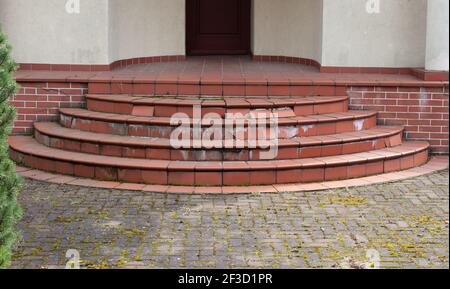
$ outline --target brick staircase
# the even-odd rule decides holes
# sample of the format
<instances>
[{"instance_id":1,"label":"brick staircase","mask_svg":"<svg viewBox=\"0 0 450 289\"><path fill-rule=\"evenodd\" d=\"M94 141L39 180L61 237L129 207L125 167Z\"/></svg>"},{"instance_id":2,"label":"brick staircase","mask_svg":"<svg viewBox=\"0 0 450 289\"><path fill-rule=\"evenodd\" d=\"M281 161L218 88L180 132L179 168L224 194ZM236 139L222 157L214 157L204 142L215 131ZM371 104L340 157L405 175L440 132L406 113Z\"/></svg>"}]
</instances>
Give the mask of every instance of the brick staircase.
<instances>
[{"instance_id":1,"label":"brick staircase","mask_svg":"<svg viewBox=\"0 0 450 289\"><path fill-rule=\"evenodd\" d=\"M29 136L10 136L10 153L12 158L21 165L49 172L107 181L161 185L190 186L234 186L306 183L340 180L375 175L407 169L425 164L428 160L429 143L423 142L403 142L403 127L377 126L377 112L348 110L348 96L292 97L184 97L180 96L151 97L123 95L87 95L87 109L60 108L60 123L42 122L35 123L34 138ZM244 148L234 149L225 141L217 148L196 147L175 149L171 146L169 137L175 128L170 118L174 113L182 112L193 118L193 105L201 106L203 115L213 112L223 117L227 113L274 112L278 114L279 131L277 136L279 145L278 155L272 160L261 159L262 149L250 147L246 141Z\"/></svg>"}]
</instances>

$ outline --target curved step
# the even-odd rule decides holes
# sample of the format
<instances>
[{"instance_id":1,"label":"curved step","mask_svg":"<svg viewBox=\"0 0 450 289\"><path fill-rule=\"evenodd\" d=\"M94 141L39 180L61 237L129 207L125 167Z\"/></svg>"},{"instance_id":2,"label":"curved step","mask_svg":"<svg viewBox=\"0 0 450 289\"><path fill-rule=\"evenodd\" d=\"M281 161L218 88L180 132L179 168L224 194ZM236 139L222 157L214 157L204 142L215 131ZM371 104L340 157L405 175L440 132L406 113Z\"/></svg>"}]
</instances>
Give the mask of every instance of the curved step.
<instances>
[{"instance_id":1,"label":"curved step","mask_svg":"<svg viewBox=\"0 0 450 289\"><path fill-rule=\"evenodd\" d=\"M189 147L182 149L175 149L170 145L170 139L144 138L94 133L75 130L63 127L56 123L41 122L35 124L35 137L38 142L47 146L54 148L83 153L132 158L193 161L245 161L260 160L260 153L267 150L255 148L249 148L248 144L238 149L229 147L224 144L218 147L209 149ZM366 152L378 149L400 145L402 141L403 127L386 127L375 127L364 131L323 136L295 138L291 140L280 140L277 159L292 159L339 155L353 153Z\"/></svg>"},{"instance_id":2,"label":"curved step","mask_svg":"<svg viewBox=\"0 0 450 289\"><path fill-rule=\"evenodd\" d=\"M407 142L397 147L384 149L363 153L344 155L337 157L310 158L294 160L267 161L231 162L192 162L151 160L111 157L85 154L65 151L47 147L38 143L30 137L25 136L14 136L9 138L11 158L21 165L50 172L54 172L81 177L112 181L167 185L213 185L217 186L240 185L254 185L319 182L353 178L379 174L406 169L421 165L427 162L429 144L422 142Z\"/></svg>"},{"instance_id":3,"label":"curved step","mask_svg":"<svg viewBox=\"0 0 450 289\"><path fill-rule=\"evenodd\" d=\"M340 112L344 112L348 110L348 96L307 97L293 97L275 98L259 97L245 98L227 97L223 98L193 97L142 97L123 95L87 95L86 97L88 110L99 112L120 114L151 117L170 117L176 113L184 113L192 117L193 115L193 106L197 106L201 107L202 115L212 112L216 113L224 117L226 113L240 113L245 114L251 111L263 109L277 113L284 116L299 116Z\"/></svg>"},{"instance_id":4,"label":"curved step","mask_svg":"<svg viewBox=\"0 0 450 289\"><path fill-rule=\"evenodd\" d=\"M167 117L147 117L133 116L95 112L83 109L71 108L60 108L60 123L66 127L90 132L141 137L170 138L173 131L177 128L178 124L171 124L171 118ZM297 137L327 135L346 132L354 132L369 129L376 126L376 120L377 112L367 111L348 111L346 112L316 115L289 117L281 117L277 119L278 123L278 139L291 139ZM202 125L202 135L210 125L205 119ZM247 134L245 129L241 135L245 139ZM224 134L229 138L229 135L226 130ZM191 124L195 122L188 118ZM270 125L270 121L266 123L267 127Z\"/></svg>"}]
</instances>

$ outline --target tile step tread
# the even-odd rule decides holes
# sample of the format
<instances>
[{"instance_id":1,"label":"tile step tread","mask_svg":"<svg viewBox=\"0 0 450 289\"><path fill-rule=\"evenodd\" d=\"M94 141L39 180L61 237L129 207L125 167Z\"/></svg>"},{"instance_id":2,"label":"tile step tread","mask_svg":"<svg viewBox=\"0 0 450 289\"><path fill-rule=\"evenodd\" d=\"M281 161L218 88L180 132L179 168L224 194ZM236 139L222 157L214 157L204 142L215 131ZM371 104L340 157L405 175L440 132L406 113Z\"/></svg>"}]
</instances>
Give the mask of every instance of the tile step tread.
<instances>
[{"instance_id":1,"label":"tile step tread","mask_svg":"<svg viewBox=\"0 0 450 289\"><path fill-rule=\"evenodd\" d=\"M115 123L144 124L162 125L171 126L178 126L176 125L171 125L171 117L148 117L125 115L110 113L95 112L84 109L76 108L61 108L59 112L63 115L82 119L108 122ZM322 123L329 123L348 120L357 120L366 119L377 115L377 111L349 110L351 111L344 112L325 114L303 116L291 117L284 117L278 118L278 123L283 126L292 125L304 125Z\"/></svg>"},{"instance_id":2,"label":"tile step tread","mask_svg":"<svg viewBox=\"0 0 450 289\"><path fill-rule=\"evenodd\" d=\"M64 127L55 122L36 122L34 125L36 130L42 134L48 136L78 141L109 145L126 145L136 147L148 147L171 148L170 139L163 138L136 137L115 135L82 131ZM279 139L279 147L309 147L314 146L339 144L365 141L394 136L403 132L404 128L400 126L377 126L370 129L354 132L343 133L323 136L299 137L288 139Z\"/></svg>"},{"instance_id":3,"label":"tile step tread","mask_svg":"<svg viewBox=\"0 0 450 289\"><path fill-rule=\"evenodd\" d=\"M106 101L116 103L131 103L135 105L156 105L179 106L191 106L195 104L199 104L206 107L220 107L237 108L260 107L280 107L300 105L322 104L340 102L349 100L349 96L315 96L293 97L276 97L272 98L264 97L248 97L244 98L240 97L213 97L175 96L166 96L160 97L150 96L112 95L108 95L88 94L86 97L88 101L93 100Z\"/></svg>"},{"instance_id":4,"label":"tile step tread","mask_svg":"<svg viewBox=\"0 0 450 289\"><path fill-rule=\"evenodd\" d=\"M429 146L428 142L406 142L401 145L391 148L377 150L365 153L361 153L328 157L310 158L290 160L233 162L235 161L223 162L203 162L181 161L170 161L126 158L92 155L82 153L70 152L47 147L36 142L36 140L29 136L11 136L9 139L10 148L14 151L24 154L58 161L82 164L89 166L116 167L143 170L208 171L234 171L281 170L299 168L305 169L314 168L340 166L349 166L364 163L395 159L412 155L428 150Z\"/></svg>"}]
</instances>

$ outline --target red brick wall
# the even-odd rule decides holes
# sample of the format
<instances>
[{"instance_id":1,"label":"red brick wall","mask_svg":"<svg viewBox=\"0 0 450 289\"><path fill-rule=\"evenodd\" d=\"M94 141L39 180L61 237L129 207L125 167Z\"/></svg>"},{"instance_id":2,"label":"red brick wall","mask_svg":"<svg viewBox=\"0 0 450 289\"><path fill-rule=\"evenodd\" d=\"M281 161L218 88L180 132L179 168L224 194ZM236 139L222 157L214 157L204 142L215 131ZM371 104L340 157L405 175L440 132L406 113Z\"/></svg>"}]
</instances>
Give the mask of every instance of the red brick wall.
<instances>
[{"instance_id":1,"label":"red brick wall","mask_svg":"<svg viewBox=\"0 0 450 289\"><path fill-rule=\"evenodd\" d=\"M406 127L406 138L409 140L422 140L429 141L432 146L433 153L449 153L449 97L448 88L440 87L351 87L349 93L351 100L350 107L353 109L374 110L379 111L379 124L384 125L400 125Z\"/></svg>"},{"instance_id":2,"label":"red brick wall","mask_svg":"<svg viewBox=\"0 0 450 289\"><path fill-rule=\"evenodd\" d=\"M11 99L11 104L15 106L17 110L17 118L14 124L13 131L14 134L31 134L34 121L47 121L56 120L58 115L58 109L62 107L82 107L86 104L84 96L87 92L87 84L83 83L61 83L39 82L20 82L21 87L17 94Z\"/></svg>"}]
</instances>

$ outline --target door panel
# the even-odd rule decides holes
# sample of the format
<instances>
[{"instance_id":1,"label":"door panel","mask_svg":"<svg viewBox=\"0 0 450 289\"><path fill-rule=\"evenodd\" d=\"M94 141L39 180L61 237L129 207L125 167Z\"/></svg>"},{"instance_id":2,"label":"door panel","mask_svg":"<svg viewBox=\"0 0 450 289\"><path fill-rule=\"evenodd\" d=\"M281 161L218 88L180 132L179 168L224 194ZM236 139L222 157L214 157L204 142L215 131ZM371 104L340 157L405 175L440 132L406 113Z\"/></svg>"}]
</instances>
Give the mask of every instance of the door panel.
<instances>
[{"instance_id":1,"label":"door panel","mask_svg":"<svg viewBox=\"0 0 450 289\"><path fill-rule=\"evenodd\" d=\"M239 34L239 0L212 0L214 1L204 0L199 2L199 35L207 35L222 34L235 35Z\"/></svg>"},{"instance_id":2,"label":"door panel","mask_svg":"<svg viewBox=\"0 0 450 289\"><path fill-rule=\"evenodd\" d=\"M193 55L216 54L247 54L250 49L250 0L187 0L187 32L186 39L187 53Z\"/></svg>"}]
</instances>

